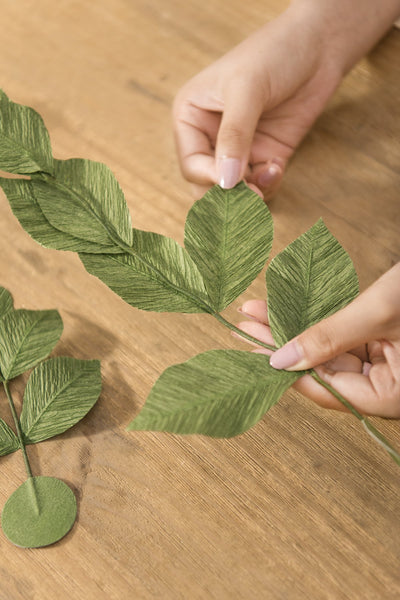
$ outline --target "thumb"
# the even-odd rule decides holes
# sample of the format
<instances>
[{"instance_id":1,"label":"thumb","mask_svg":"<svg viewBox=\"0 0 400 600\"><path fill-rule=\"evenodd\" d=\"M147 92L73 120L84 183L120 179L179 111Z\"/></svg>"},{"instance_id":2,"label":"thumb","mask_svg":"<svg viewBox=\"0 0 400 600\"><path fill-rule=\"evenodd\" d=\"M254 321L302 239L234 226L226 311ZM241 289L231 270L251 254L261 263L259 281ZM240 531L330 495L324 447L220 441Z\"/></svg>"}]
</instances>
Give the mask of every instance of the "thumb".
<instances>
[{"instance_id":1,"label":"thumb","mask_svg":"<svg viewBox=\"0 0 400 600\"><path fill-rule=\"evenodd\" d=\"M381 319L382 311L381 295L372 287L344 308L327 318L314 325L293 339L273 354L270 360L271 366L277 369L284 369L292 371L309 369L324 363L343 353L376 339L382 339L387 333L387 319Z\"/></svg>"},{"instance_id":2,"label":"thumb","mask_svg":"<svg viewBox=\"0 0 400 600\"><path fill-rule=\"evenodd\" d=\"M229 189L235 186L244 176L249 160L250 150L254 135L262 110L261 100L257 100L257 95L250 85L243 84L241 88L228 91L221 122L217 138L215 155L216 161L217 181L222 188Z\"/></svg>"}]
</instances>

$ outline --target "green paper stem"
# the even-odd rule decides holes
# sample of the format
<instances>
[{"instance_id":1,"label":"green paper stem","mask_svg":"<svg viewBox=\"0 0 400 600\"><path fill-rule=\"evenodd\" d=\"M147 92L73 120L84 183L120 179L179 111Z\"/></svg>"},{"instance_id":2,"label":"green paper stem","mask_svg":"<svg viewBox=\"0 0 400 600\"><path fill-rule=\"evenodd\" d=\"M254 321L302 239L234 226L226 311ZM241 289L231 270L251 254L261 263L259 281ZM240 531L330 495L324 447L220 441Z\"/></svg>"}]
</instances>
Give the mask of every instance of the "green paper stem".
<instances>
[{"instance_id":1,"label":"green paper stem","mask_svg":"<svg viewBox=\"0 0 400 600\"><path fill-rule=\"evenodd\" d=\"M381 446L385 449L396 463L400 466L400 454L395 450L387 439L383 435L367 418L357 411L355 407L334 388L319 376L313 368L306 372L317 382L326 389L350 411L362 424L366 432ZM262 347L270 350L274 352L278 349L277 347L267 344L242 331L217 313L213 313L213 316L222 324L242 337L251 342Z\"/></svg>"},{"instance_id":2,"label":"green paper stem","mask_svg":"<svg viewBox=\"0 0 400 600\"><path fill-rule=\"evenodd\" d=\"M225 319L221 314L217 313L212 313L212 316L216 319L222 324L229 329L248 341L267 349L272 351L276 351L277 347L271 345L263 342L244 332L234 325Z\"/></svg>"},{"instance_id":3,"label":"green paper stem","mask_svg":"<svg viewBox=\"0 0 400 600\"><path fill-rule=\"evenodd\" d=\"M35 514L39 516L40 512L39 505L31 468L27 454L22 433L18 416L16 411L15 406L9 387L9 381L4 381L3 383L16 429L17 435L22 453L26 471L28 476L29 483L29 487L33 503Z\"/></svg>"},{"instance_id":4,"label":"green paper stem","mask_svg":"<svg viewBox=\"0 0 400 600\"><path fill-rule=\"evenodd\" d=\"M380 445L385 449L396 463L400 465L400 455L383 435L367 418L357 411L355 407L329 384L322 379L313 369L309 372L315 381L316 381L326 389L348 409L362 424L366 432Z\"/></svg>"}]
</instances>

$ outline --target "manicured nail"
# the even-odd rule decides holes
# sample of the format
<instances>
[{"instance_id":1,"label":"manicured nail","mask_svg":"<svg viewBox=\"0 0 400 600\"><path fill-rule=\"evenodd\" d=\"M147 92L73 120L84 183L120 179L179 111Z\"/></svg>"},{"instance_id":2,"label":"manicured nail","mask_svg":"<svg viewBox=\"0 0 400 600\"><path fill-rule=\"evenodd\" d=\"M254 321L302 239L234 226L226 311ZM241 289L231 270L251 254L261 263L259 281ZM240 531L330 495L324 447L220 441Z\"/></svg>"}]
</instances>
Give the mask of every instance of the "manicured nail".
<instances>
[{"instance_id":1,"label":"manicured nail","mask_svg":"<svg viewBox=\"0 0 400 600\"><path fill-rule=\"evenodd\" d=\"M281 178L283 170L279 165L275 163L271 163L267 168L267 169L260 174L257 180L258 184L263 188L271 186L277 182Z\"/></svg>"},{"instance_id":2,"label":"manicured nail","mask_svg":"<svg viewBox=\"0 0 400 600\"><path fill-rule=\"evenodd\" d=\"M362 374L366 376L369 376L369 373L371 369L372 365L370 362L364 362L363 365L362 370Z\"/></svg>"},{"instance_id":3,"label":"manicured nail","mask_svg":"<svg viewBox=\"0 0 400 600\"><path fill-rule=\"evenodd\" d=\"M241 169L241 162L238 158L221 157L218 162L218 178L220 187L227 189L231 189L239 182Z\"/></svg>"},{"instance_id":4,"label":"manicured nail","mask_svg":"<svg viewBox=\"0 0 400 600\"><path fill-rule=\"evenodd\" d=\"M287 369L296 366L302 358L298 347L296 342L292 341L278 350L272 354L270 361L271 366L276 369Z\"/></svg>"}]
</instances>

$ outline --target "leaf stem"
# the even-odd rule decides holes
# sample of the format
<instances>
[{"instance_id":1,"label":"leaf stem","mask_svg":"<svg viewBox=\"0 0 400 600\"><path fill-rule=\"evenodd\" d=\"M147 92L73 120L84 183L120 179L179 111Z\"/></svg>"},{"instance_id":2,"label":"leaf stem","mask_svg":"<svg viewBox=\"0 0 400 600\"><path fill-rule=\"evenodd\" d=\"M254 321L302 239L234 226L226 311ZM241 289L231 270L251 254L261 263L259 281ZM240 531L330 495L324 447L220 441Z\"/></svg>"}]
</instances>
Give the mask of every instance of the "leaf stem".
<instances>
[{"instance_id":1,"label":"leaf stem","mask_svg":"<svg viewBox=\"0 0 400 600\"><path fill-rule=\"evenodd\" d=\"M358 420L363 421L364 419L363 415L356 410L348 400L347 400L335 389L331 385L326 382L317 374L315 370L311 369L308 372L313 378L316 381L326 389L338 400L355 416Z\"/></svg>"},{"instance_id":2,"label":"leaf stem","mask_svg":"<svg viewBox=\"0 0 400 600\"><path fill-rule=\"evenodd\" d=\"M35 487L33 483L33 476L31 468L27 454L25 445L22 433L18 416L16 411L14 402L9 388L9 383L6 379L3 383L4 387L8 400L15 426L19 443L23 456L25 467L29 480L32 484L31 488L33 493L32 493L34 509L37 515L39 515L39 506L37 494Z\"/></svg>"},{"instance_id":3,"label":"leaf stem","mask_svg":"<svg viewBox=\"0 0 400 600\"><path fill-rule=\"evenodd\" d=\"M229 329L237 334L241 337L257 345L272 351L276 351L277 347L263 342L244 332L234 325L228 321L219 313L211 313L214 318L215 318L222 324Z\"/></svg>"},{"instance_id":4,"label":"leaf stem","mask_svg":"<svg viewBox=\"0 0 400 600\"><path fill-rule=\"evenodd\" d=\"M400 465L400 454L394 449L386 438L375 427L367 418L357 411L357 409L335 389L331 385L326 382L312 369L308 372L313 378L316 381L326 389L348 409L362 424L366 432L380 445L384 448L398 465Z\"/></svg>"},{"instance_id":5,"label":"leaf stem","mask_svg":"<svg viewBox=\"0 0 400 600\"><path fill-rule=\"evenodd\" d=\"M367 418L357 411L355 407L334 388L319 376L314 369L311 369L306 372L311 375L313 379L326 389L350 411L362 424L366 432L380 445L385 449L396 463L400 466L400 454L393 448L389 442L374 426ZM241 337L255 344L275 352L278 348L276 347L265 343L244 332L228 321L218 313L212 313L213 318L214 317L222 324L232 331L236 333Z\"/></svg>"}]
</instances>

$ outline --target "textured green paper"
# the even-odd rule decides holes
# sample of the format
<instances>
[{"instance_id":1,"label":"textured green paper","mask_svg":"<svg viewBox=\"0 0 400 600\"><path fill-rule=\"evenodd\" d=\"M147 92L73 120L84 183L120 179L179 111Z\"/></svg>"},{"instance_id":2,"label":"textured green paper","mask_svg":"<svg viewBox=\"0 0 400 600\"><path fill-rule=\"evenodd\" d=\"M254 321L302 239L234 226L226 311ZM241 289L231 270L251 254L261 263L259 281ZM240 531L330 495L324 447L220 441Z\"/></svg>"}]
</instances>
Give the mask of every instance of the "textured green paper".
<instances>
[{"instance_id":1,"label":"textured green paper","mask_svg":"<svg viewBox=\"0 0 400 600\"><path fill-rule=\"evenodd\" d=\"M28 479L13 493L7 501L2 512L1 522L3 531L8 539L15 545L26 548L36 548L46 546L55 543L63 537L71 530L76 518L77 508L75 496L71 489L62 481L56 478L40 476Z\"/></svg>"},{"instance_id":2,"label":"textured green paper","mask_svg":"<svg viewBox=\"0 0 400 600\"><path fill-rule=\"evenodd\" d=\"M187 216L185 230L185 246L203 276L212 307L215 312L220 312L245 291L264 266L270 252L273 238L273 224L271 215L266 205L260 197L249 189L243 182L231 190L224 190L215 186L193 205Z\"/></svg>"},{"instance_id":3,"label":"textured green paper","mask_svg":"<svg viewBox=\"0 0 400 600\"><path fill-rule=\"evenodd\" d=\"M280 372L270 367L267 356L232 350L215 350L200 354L184 363L167 368L153 387L139 416L130 424L129 429L142 430L158 430L186 434L195 433L218 437L231 437L242 433L257 423L282 395L304 373L300 372Z\"/></svg>"},{"instance_id":4,"label":"textured green paper","mask_svg":"<svg viewBox=\"0 0 400 600\"><path fill-rule=\"evenodd\" d=\"M0 321L0 369L4 378L9 380L26 371L48 356L60 338L63 328L62 320L56 310L42 311L33 311L20 309L8 312Z\"/></svg>"},{"instance_id":5,"label":"textured green paper","mask_svg":"<svg viewBox=\"0 0 400 600\"><path fill-rule=\"evenodd\" d=\"M14 452L20 448L20 445L17 437L10 427L0 418L0 456L6 455Z\"/></svg>"},{"instance_id":6,"label":"textured green paper","mask_svg":"<svg viewBox=\"0 0 400 600\"><path fill-rule=\"evenodd\" d=\"M116 180L109 169L103 164L82 159L72 159L55 162L55 178L32 179L33 193L43 213L50 224L54 227L77 238L105 245L115 245L119 242L129 247L132 242L132 229L130 215L122 192Z\"/></svg>"},{"instance_id":7,"label":"textured green paper","mask_svg":"<svg viewBox=\"0 0 400 600\"><path fill-rule=\"evenodd\" d=\"M0 318L2 318L7 313L11 310L13 309L13 300L11 294L4 288L0 286Z\"/></svg>"},{"instance_id":8,"label":"textured green paper","mask_svg":"<svg viewBox=\"0 0 400 600\"><path fill-rule=\"evenodd\" d=\"M121 252L121 248L109 242L102 244L91 241L81 239L58 229L49 223L42 211L34 194L34 189L32 181L20 179L12 179L0 178L0 185L6 195L14 214L22 226L33 239L45 247L60 250L66 250L78 252L101 253L117 253Z\"/></svg>"},{"instance_id":9,"label":"textured green paper","mask_svg":"<svg viewBox=\"0 0 400 600\"><path fill-rule=\"evenodd\" d=\"M211 312L203 280L197 267L187 252L172 239L158 234L138 230L134 230L133 249L131 253L110 256L82 254L81 259L88 272L98 277L129 304L143 310L191 313L202 312Z\"/></svg>"},{"instance_id":10,"label":"textured green paper","mask_svg":"<svg viewBox=\"0 0 400 600\"><path fill-rule=\"evenodd\" d=\"M101 390L100 361L84 361L68 357L58 357L49 360L37 367L32 373L26 385L20 421L25 443L30 444L42 441L64 432L82 419L97 401Z\"/></svg>"},{"instance_id":11,"label":"textured green paper","mask_svg":"<svg viewBox=\"0 0 400 600\"><path fill-rule=\"evenodd\" d=\"M350 257L320 219L312 228L293 242L271 261L266 274L268 297L269 322L274 340L279 347L306 329L345 306L358 295L359 291L357 275Z\"/></svg>"},{"instance_id":12,"label":"textured green paper","mask_svg":"<svg viewBox=\"0 0 400 600\"><path fill-rule=\"evenodd\" d=\"M9 100L4 92L0 89L0 170L16 174L29 174L43 171L51 174L53 170L53 161L49 135L40 115L30 107L17 104Z\"/></svg>"}]
</instances>

